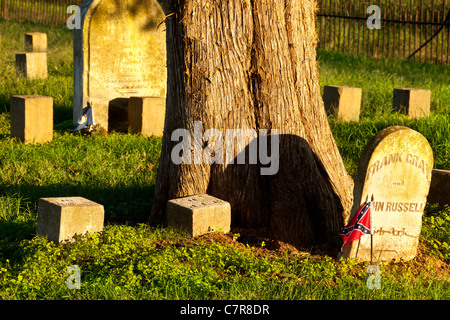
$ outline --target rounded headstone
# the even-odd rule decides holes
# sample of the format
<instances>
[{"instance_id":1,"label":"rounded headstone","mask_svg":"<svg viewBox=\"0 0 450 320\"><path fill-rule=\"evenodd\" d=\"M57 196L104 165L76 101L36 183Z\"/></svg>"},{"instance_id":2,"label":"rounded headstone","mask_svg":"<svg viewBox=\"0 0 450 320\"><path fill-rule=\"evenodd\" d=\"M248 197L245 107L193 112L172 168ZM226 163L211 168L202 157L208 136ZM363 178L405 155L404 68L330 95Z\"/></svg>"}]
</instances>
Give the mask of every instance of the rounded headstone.
<instances>
[{"instance_id":1,"label":"rounded headstone","mask_svg":"<svg viewBox=\"0 0 450 320\"><path fill-rule=\"evenodd\" d=\"M380 132L368 143L361 157L354 188L354 203L351 217L365 201L369 201L373 198L371 212L373 240L373 261L405 261L413 259L416 255L422 222L422 217L431 183L431 174L434 162L432 149L424 136L409 128L401 126L395 126L384 129ZM344 247L343 255L347 257L355 257L360 260L370 261L371 243L370 235L363 235L360 239L348 244Z\"/></svg>"},{"instance_id":2,"label":"rounded headstone","mask_svg":"<svg viewBox=\"0 0 450 320\"><path fill-rule=\"evenodd\" d=\"M116 131L118 126L123 128L123 124L114 122L126 122L126 112L124 113L125 119L114 117L114 112L126 108L127 104L121 104L124 100L134 96L166 96L166 69L160 63L165 55L164 31L163 27L157 28L153 25L154 21L164 21L164 13L156 0L144 0L140 1L128 0L119 1L113 0L85 0L80 8L81 22L81 29L74 29L74 99L73 120L76 124L88 102L93 106L96 124L108 130L111 123L111 129ZM110 109L114 110L110 120Z\"/></svg>"}]
</instances>

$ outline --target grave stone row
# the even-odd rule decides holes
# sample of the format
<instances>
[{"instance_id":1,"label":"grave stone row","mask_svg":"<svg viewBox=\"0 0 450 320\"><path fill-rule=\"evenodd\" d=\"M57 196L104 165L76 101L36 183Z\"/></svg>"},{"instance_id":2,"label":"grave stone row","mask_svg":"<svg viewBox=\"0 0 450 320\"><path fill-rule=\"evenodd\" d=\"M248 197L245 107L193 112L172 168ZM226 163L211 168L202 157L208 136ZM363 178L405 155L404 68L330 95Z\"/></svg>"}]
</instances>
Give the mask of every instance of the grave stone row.
<instances>
[{"instance_id":1,"label":"grave stone row","mask_svg":"<svg viewBox=\"0 0 450 320\"><path fill-rule=\"evenodd\" d=\"M25 46L25 52L20 52L15 54L16 62L16 70L18 75L24 77L28 80L43 79L47 78L48 74L47 63L47 36L45 33L33 32L24 34Z\"/></svg>"},{"instance_id":2,"label":"grave stone row","mask_svg":"<svg viewBox=\"0 0 450 320\"><path fill-rule=\"evenodd\" d=\"M104 226L104 206L82 197L53 197L51 198L41 198L38 202L38 215L36 227L36 235L45 236L48 240L56 243L73 242L77 236L83 236L90 233L97 233L102 231ZM227 233L230 231L231 219L231 207L229 203L206 194L201 194L172 200L168 202L168 207L167 214L169 227L186 232L193 237L204 235L210 233L220 232Z\"/></svg>"},{"instance_id":3,"label":"grave stone row","mask_svg":"<svg viewBox=\"0 0 450 320\"><path fill-rule=\"evenodd\" d=\"M39 95L16 95L11 97L10 104L11 126L11 137L16 138L25 143L44 143L51 142L53 138L53 98ZM165 99L149 97L133 97L130 98L126 125L129 133L138 133L144 136L163 136L165 109Z\"/></svg>"},{"instance_id":4,"label":"grave stone row","mask_svg":"<svg viewBox=\"0 0 450 320\"><path fill-rule=\"evenodd\" d=\"M368 143L361 157L354 188L354 205L352 209L352 216L356 213L357 209L370 198L372 199L370 226L372 235L363 235L359 240L346 244L340 255L364 261L408 261L416 256L421 230L422 218L433 175L440 176L440 171L432 171L433 163L433 153L427 140L419 133L407 127L395 126L382 130ZM83 198L73 197L71 198L43 198L39 200L38 217L36 233L47 236L49 240L59 243L73 240L74 235L82 235L86 233L99 232L103 229L104 211L103 206ZM231 205L227 202L206 194L201 194L170 200L167 204L167 218L169 227L187 232L193 237L215 232L229 233L231 224Z\"/></svg>"},{"instance_id":5,"label":"grave stone row","mask_svg":"<svg viewBox=\"0 0 450 320\"><path fill-rule=\"evenodd\" d=\"M343 86L325 86L323 98L324 103L327 114L332 115L343 121L359 121L360 114L362 90L358 88ZM395 88L393 92L393 110L406 115L411 118L421 118L429 116L430 112L431 91L422 89L410 88Z\"/></svg>"}]
</instances>

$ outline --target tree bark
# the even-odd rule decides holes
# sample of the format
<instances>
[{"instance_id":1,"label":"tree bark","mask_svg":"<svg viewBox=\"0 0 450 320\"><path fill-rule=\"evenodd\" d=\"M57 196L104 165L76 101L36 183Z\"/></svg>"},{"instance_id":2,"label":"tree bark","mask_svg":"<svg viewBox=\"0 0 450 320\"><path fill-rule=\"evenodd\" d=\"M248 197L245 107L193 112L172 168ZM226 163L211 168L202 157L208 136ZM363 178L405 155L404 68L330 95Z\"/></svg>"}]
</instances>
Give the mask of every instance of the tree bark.
<instances>
[{"instance_id":1,"label":"tree bark","mask_svg":"<svg viewBox=\"0 0 450 320\"><path fill-rule=\"evenodd\" d=\"M317 35L315 30L316 2L307 0L165 0L164 5L166 16L168 84L165 127L153 205L150 217L151 222L165 222L167 200L197 194L206 193L230 202L232 209L232 225L245 228L268 228L276 239L300 248L323 242L327 242L339 235L339 230L349 215L352 204L353 182L345 169L330 129L320 92L316 58ZM276 175L261 175L261 163L255 164L174 164L170 153L179 142L171 140L172 132L183 127L193 135L196 121L201 122L203 132L213 128L225 135L227 129L268 129L274 140L274 129L278 129L279 167Z\"/></svg>"}]
</instances>

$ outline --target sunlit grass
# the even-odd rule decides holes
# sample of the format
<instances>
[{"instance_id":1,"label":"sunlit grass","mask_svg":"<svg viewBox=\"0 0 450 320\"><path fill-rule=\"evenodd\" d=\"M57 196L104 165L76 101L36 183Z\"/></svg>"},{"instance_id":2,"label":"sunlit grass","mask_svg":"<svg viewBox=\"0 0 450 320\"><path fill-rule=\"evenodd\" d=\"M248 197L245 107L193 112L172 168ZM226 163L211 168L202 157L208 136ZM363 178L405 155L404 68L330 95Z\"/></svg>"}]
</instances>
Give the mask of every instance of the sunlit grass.
<instances>
[{"instance_id":1,"label":"sunlit grass","mask_svg":"<svg viewBox=\"0 0 450 320\"><path fill-rule=\"evenodd\" d=\"M412 262L380 266L382 286L381 290L369 290L366 285L368 264L335 258L313 250L296 255L268 250L263 243L249 243L238 234L209 236L193 239L169 229L149 225L147 218L151 206L162 138L148 138L137 135L117 134L89 137L71 133L72 113L72 96L71 33L65 29L0 21L0 31L2 35L0 77L0 299L298 299L450 299L450 287L447 262L450 257L448 223L450 216L449 208L427 207L421 239L421 256ZM344 123L330 117L329 121L347 170L354 176L361 152L369 140L379 131L391 125L406 125L420 132L428 139L435 153L436 167L449 169L449 123L450 89L447 84L448 70L442 67L347 56L341 54L319 51L321 86L329 84L363 87L362 116L360 122ZM105 205L105 231L71 244L56 245L35 234L38 198L75 195L84 197ZM13 94L39 94L52 96L55 100L55 132L53 142L41 145L26 145L10 138L9 99ZM49 34L49 79L29 82L15 76L13 53L21 49L24 31L43 31ZM414 86L433 89L431 117L420 120L410 120L391 111L392 89L398 86ZM68 290L66 267L77 264L81 270L81 290ZM158 58L164 65L163 54Z\"/></svg>"}]
</instances>

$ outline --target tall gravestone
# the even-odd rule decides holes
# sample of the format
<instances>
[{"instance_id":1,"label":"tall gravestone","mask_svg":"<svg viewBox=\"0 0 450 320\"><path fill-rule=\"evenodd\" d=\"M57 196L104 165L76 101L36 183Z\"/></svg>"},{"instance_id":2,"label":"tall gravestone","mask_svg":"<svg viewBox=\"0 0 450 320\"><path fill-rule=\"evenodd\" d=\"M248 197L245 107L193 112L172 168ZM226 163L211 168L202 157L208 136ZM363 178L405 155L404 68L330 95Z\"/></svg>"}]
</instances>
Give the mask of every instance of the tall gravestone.
<instances>
[{"instance_id":1,"label":"tall gravestone","mask_svg":"<svg viewBox=\"0 0 450 320\"><path fill-rule=\"evenodd\" d=\"M354 205L352 211L353 215L366 199L374 198L371 209L373 238L373 261L407 261L413 259L416 255L422 223L422 217L430 187L431 177L434 162L432 150L427 140L419 133L409 128L400 126L395 126L384 129L380 132L368 143L361 157L354 188ZM343 250L342 255L348 257L356 258L363 261L370 261L371 245L370 235L362 235L361 241L357 240L346 245Z\"/></svg>"},{"instance_id":2,"label":"tall gravestone","mask_svg":"<svg viewBox=\"0 0 450 320\"><path fill-rule=\"evenodd\" d=\"M165 96L165 66L158 65L162 59L154 57L165 56L165 44L160 41L161 37L155 29L154 21L163 21L164 15L156 0L144 0L140 1L130 0L117 1L113 0L85 0L81 6L81 29L74 29L74 99L73 120L76 124L88 102L93 106L96 123L108 130L111 123L110 114L116 114L126 117L128 103L127 98L134 96ZM122 122L127 119L118 119Z\"/></svg>"}]
</instances>

